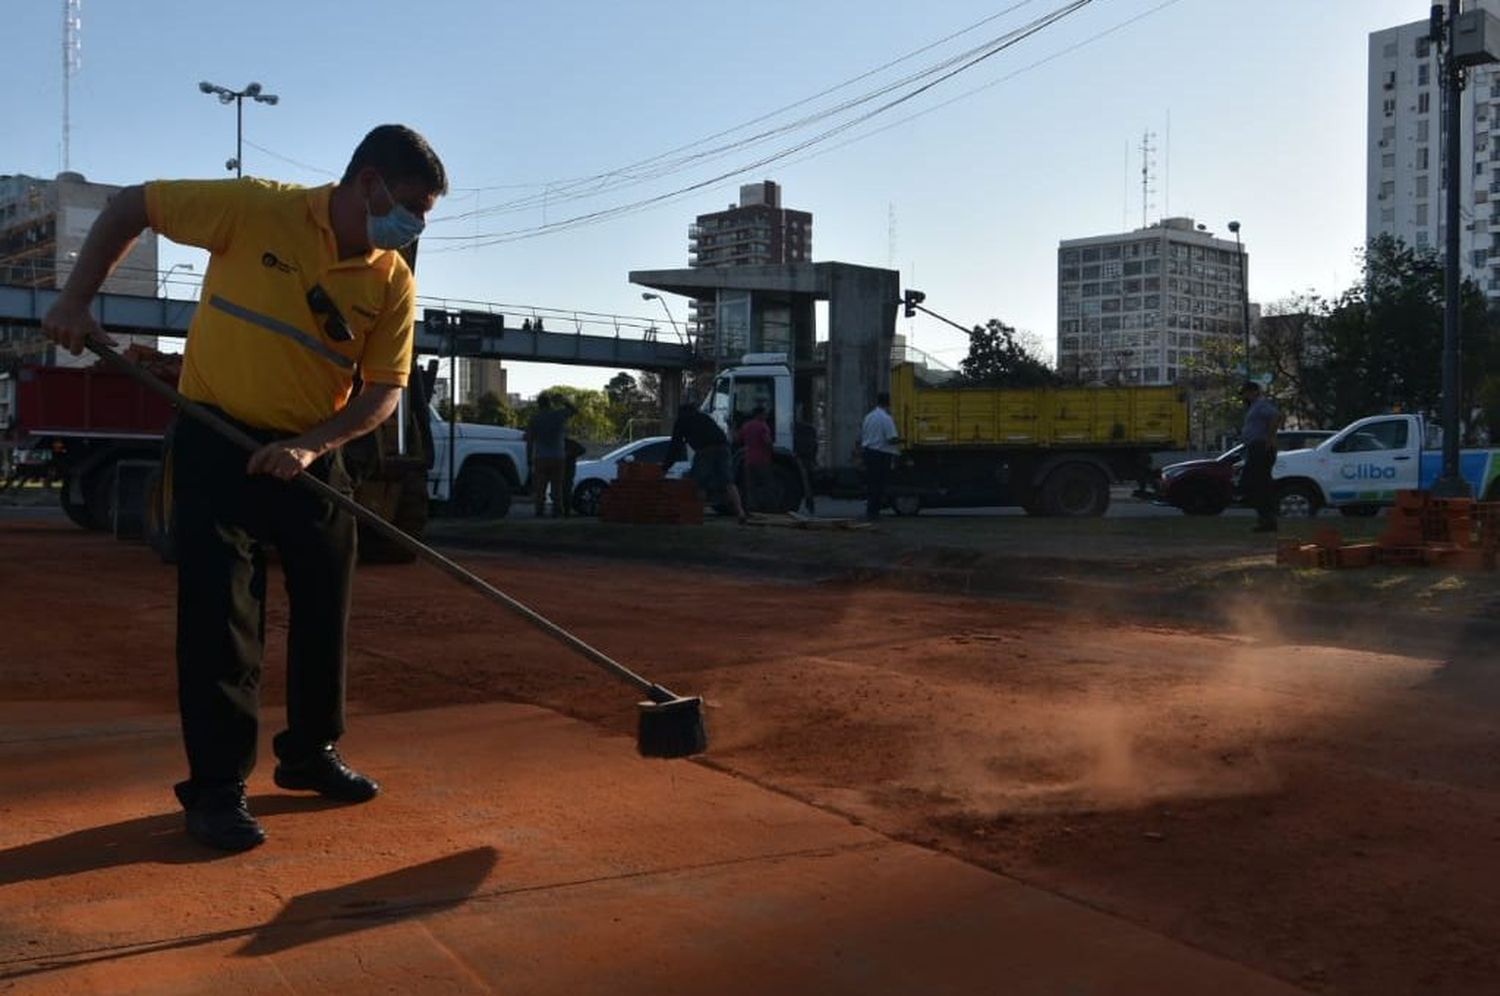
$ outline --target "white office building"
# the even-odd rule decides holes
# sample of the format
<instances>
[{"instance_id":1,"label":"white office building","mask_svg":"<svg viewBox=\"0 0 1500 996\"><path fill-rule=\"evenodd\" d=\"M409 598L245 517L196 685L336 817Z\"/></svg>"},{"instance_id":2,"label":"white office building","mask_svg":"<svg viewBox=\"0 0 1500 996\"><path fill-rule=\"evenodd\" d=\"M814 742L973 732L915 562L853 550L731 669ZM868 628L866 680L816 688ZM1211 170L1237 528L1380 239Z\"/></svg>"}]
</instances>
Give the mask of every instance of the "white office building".
<instances>
[{"instance_id":1,"label":"white office building","mask_svg":"<svg viewBox=\"0 0 1500 996\"><path fill-rule=\"evenodd\" d=\"M1152 385L1173 384L1186 375L1192 359L1213 336L1243 336L1243 286L1240 267L1249 265L1235 241L1218 238L1187 217L1175 217L1129 232L1061 241L1058 252L1058 371L1066 378L1079 381Z\"/></svg>"},{"instance_id":2,"label":"white office building","mask_svg":"<svg viewBox=\"0 0 1500 996\"><path fill-rule=\"evenodd\" d=\"M1390 234L1410 246L1443 252L1446 244L1442 90L1437 49L1428 40L1429 22L1422 20L1372 33L1369 39L1369 82L1366 238ZM1463 275L1475 279L1491 298L1500 298L1500 166L1500 65L1471 68L1461 100L1459 147L1460 153L1461 255ZM1463 7L1500 15L1500 0L1470 0Z\"/></svg>"}]
</instances>

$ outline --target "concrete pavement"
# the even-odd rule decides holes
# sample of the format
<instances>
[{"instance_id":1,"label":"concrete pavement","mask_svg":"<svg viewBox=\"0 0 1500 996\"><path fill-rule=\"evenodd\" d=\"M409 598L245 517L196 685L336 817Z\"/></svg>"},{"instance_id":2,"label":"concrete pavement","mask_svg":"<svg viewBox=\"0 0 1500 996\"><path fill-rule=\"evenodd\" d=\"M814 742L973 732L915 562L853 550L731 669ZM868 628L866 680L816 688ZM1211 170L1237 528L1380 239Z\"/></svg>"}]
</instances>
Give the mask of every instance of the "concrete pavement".
<instances>
[{"instance_id":1,"label":"concrete pavement","mask_svg":"<svg viewBox=\"0 0 1500 996\"><path fill-rule=\"evenodd\" d=\"M341 807L275 790L264 762L251 783L252 806L268 828L268 844L244 855L218 856L186 839L169 789L182 767L174 717L127 703L0 704L0 993L261 993L874 994L1281 994L1299 990L1076 903L906 843L698 763L641 761L630 742L543 709L501 703L352 718L345 756L383 781L387 792L368 806Z\"/></svg>"}]
</instances>

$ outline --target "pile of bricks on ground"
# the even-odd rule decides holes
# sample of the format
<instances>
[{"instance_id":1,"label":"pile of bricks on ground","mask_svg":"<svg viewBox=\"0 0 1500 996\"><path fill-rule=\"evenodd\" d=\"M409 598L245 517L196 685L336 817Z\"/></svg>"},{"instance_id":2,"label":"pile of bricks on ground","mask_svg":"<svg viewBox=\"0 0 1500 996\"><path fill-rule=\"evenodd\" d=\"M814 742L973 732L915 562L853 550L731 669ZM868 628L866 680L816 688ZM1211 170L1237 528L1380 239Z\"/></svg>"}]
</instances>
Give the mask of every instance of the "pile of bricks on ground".
<instances>
[{"instance_id":1,"label":"pile of bricks on ground","mask_svg":"<svg viewBox=\"0 0 1500 996\"><path fill-rule=\"evenodd\" d=\"M1389 516L1387 528L1373 543L1345 544L1338 530L1330 526L1319 529L1309 544L1292 538L1278 542L1277 563L1296 567L1347 568L1377 566L1437 566L1461 570L1495 570L1500 541L1500 503L1435 498L1425 491L1400 491Z\"/></svg>"},{"instance_id":2,"label":"pile of bricks on ground","mask_svg":"<svg viewBox=\"0 0 1500 996\"><path fill-rule=\"evenodd\" d=\"M689 480L665 480L663 468L658 464L643 462L631 462L620 464L618 479L601 495L600 520L611 523L643 524L698 525L704 521L704 506L695 483Z\"/></svg>"}]
</instances>

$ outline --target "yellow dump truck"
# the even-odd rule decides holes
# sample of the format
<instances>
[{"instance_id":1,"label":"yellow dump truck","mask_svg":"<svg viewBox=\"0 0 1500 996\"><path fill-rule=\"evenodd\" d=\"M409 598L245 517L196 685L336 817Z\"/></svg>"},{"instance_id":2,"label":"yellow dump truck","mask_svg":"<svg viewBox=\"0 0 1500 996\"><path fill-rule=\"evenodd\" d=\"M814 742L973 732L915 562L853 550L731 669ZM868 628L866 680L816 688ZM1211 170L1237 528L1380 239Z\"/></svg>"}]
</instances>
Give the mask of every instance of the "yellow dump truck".
<instances>
[{"instance_id":1,"label":"yellow dump truck","mask_svg":"<svg viewBox=\"0 0 1500 996\"><path fill-rule=\"evenodd\" d=\"M890 369L891 409L903 447L888 490L891 508L905 516L933 507L1022 506L1029 514L1077 517L1102 515L1108 508L1111 484L1148 480L1152 452L1187 448L1188 412L1185 396L1175 387L1087 387L1004 389L940 386L924 382L915 363L901 363ZM723 371L704 407L727 424L757 406L768 410L778 449L777 479L785 508L795 508L807 487L817 494L853 497L863 492L857 454L828 452L827 432L820 432L816 457L810 445L798 445L797 411L809 407L794 395L797 379L780 354L747 355L744 364ZM836 399L826 388L815 401L824 427L837 420L855 427L869 409L871 397Z\"/></svg>"}]
</instances>

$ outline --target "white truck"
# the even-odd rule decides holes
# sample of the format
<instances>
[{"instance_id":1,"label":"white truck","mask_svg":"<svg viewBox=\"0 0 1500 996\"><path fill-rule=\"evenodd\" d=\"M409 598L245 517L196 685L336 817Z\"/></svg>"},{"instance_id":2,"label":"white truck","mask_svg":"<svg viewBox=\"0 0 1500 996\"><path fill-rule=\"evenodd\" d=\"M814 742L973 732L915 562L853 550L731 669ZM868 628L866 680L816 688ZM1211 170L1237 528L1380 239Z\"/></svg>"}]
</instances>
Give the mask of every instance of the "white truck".
<instances>
[{"instance_id":1,"label":"white truck","mask_svg":"<svg viewBox=\"0 0 1500 996\"><path fill-rule=\"evenodd\" d=\"M1442 462L1441 446L1427 436L1430 429L1436 436L1436 426L1429 426L1420 415L1396 414L1373 416L1357 420L1313 448L1279 454L1272 472L1283 516L1314 515L1324 507L1336 508L1346 515L1374 515L1384 506L1393 504L1397 490L1429 489L1440 475ZM1460 472L1479 500L1500 501L1500 449L1463 449L1460 453Z\"/></svg>"},{"instance_id":2,"label":"white truck","mask_svg":"<svg viewBox=\"0 0 1500 996\"><path fill-rule=\"evenodd\" d=\"M529 473L524 432L516 428L459 422L452 437L453 483L453 508L460 515L490 518L507 515L514 493L523 493L528 485ZM430 412L434 461L427 475L427 491L430 501L449 502L450 424L442 419L434 408Z\"/></svg>"}]
</instances>

